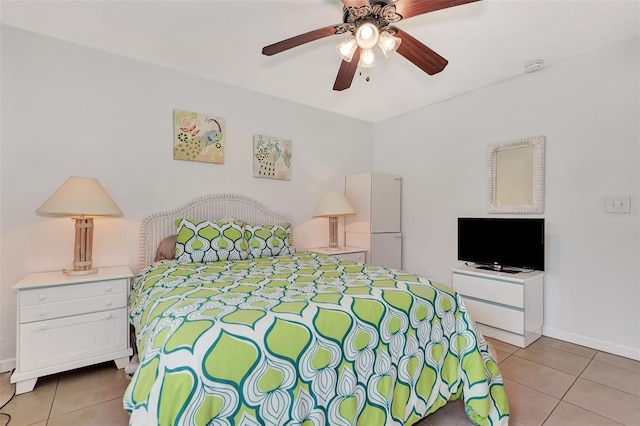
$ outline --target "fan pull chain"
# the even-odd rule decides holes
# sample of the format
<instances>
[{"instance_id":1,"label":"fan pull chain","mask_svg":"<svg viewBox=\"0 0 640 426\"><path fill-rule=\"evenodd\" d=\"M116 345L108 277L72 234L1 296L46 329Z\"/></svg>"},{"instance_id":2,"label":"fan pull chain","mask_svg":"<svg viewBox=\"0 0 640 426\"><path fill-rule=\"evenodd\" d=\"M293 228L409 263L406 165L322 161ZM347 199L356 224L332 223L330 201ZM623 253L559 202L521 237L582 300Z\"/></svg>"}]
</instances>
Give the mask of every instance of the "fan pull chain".
<instances>
[{"instance_id":1,"label":"fan pull chain","mask_svg":"<svg viewBox=\"0 0 640 426\"><path fill-rule=\"evenodd\" d=\"M369 68L364 68L364 70L359 71L359 76L365 80L367 82L369 82L371 79L369 71Z\"/></svg>"}]
</instances>

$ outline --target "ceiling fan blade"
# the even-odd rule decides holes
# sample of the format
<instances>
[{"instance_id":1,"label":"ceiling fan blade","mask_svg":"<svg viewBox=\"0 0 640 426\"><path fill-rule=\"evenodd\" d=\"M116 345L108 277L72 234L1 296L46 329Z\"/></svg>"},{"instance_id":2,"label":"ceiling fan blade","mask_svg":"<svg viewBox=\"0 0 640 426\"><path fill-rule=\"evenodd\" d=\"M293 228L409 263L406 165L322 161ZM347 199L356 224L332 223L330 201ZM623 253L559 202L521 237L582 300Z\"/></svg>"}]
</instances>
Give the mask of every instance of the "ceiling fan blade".
<instances>
[{"instance_id":1,"label":"ceiling fan blade","mask_svg":"<svg viewBox=\"0 0 640 426\"><path fill-rule=\"evenodd\" d=\"M343 3L345 7L358 7L370 4L368 0L342 0L342 4Z\"/></svg>"},{"instance_id":2,"label":"ceiling fan blade","mask_svg":"<svg viewBox=\"0 0 640 426\"><path fill-rule=\"evenodd\" d=\"M270 56L315 40L336 34L335 24L302 34L290 38L264 47L261 52L265 55Z\"/></svg>"},{"instance_id":3,"label":"ceiling fan blade","mask_svg":"<svg viewBox=\"0 0 640 426\"><path fill-rule=\"evenodd\" d=\"M393 4L395 4L396 12L402 16L405 19L430 12L478 1L480 0L399 0Z\"/></svg>"},{"instance_id":4,"label":"ceiling fan blade","mask_svg":"<svg viewBox=\"0 0 640 426\"><path fill-rule=\"evenodd\" d=\"M333 88L333 90L337 91L341 91L346 89L350 87L356 71L358 66L360 55L361 49L362 48L358 47L355 52L351 61L352 62L348 62L343 60L340 66Z\"/></svg>"},{"instance_id":5,"label":"ceiling fan blade","mask_svg":"<svg viewBox=\"0 0 640 426\"><path fill-rule=\"evenodd\" d=\"M402 41L399 46L397 52L413 63L429 75L433 75L442 71L447 66L448 61L437 53L409 34L397 28L393 27L393 30L397 31L396 36L402 39Z\"/></svg>"}]
</instances>

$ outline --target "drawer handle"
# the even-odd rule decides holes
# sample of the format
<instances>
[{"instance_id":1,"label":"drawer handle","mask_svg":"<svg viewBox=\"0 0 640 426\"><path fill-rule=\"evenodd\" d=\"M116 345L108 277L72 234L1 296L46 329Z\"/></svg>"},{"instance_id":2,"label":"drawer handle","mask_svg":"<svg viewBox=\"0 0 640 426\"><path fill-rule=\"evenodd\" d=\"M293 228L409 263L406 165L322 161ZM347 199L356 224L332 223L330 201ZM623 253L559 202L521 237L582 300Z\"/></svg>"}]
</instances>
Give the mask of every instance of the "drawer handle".
<instances>
[{"instance_id":1,"label":"drawer handle","mask_svg":"<svg viewBox=\"0 0 640 426\"><path fill-rule=\"evenodd\" d=\"M111 286L107 286L105 289L106 292L110 292L112 291L112 287Z\"/></svg>"},{"instance_id":2,"label":"drawer handle","mask_svg":"<svg viewBox=\"0 0 640 426\"><path fill-rule=\"evenodd\" d=\"M107 300L106 302L106 306L110 306L114 303L110 300Z\"/></svg>"},{"instance_id":3,"label":"drawer handle","mask_svg":"<svg viewBox=\"0 0 640 426\"><path fill-rule=\"evenodd\" d=\"M42 310L42 311L39 312L39 316L43 317L47 315L47 311Z\"/></svg>"},{"instance_id":4,"label":"drawer handle","mask_svg":"<svg viewBox=\"0 0 640 426\"><path fill-rule=\"evenodd\" d=\"M106 315L106 319L110 319L114 316L110 313Z\"/></svg>"},{"instance_id":5,"label":"drawer handle","mask_svg":"<svg viewBox=\"0 0 640 426\"><path fill-rule=\"evenodd\" d=\"M39 300L43 301L46 300L47 296L44 294L42 294L38 296Z\"/></svg>"},{"instance_id":6,"label":"drawer handle","mask_svg":"<svg viewBox=\"0 0 640 426\"><path fill-rule=\"evenodd\" d=\"M39 329L43 331L47 329L47 326L43 324L39 326Z\"/></svg>"}]
</instances>

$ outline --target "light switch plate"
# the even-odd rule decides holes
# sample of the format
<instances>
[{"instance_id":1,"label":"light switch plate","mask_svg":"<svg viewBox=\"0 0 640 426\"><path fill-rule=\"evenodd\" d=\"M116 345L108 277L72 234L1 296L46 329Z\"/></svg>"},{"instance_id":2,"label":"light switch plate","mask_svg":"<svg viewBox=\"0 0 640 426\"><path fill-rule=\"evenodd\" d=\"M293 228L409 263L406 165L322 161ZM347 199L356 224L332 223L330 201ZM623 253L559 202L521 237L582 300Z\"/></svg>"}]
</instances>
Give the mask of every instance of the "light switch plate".
<instances>
[{"instance_id":1,"label":"light switch plate","mask_svg":"<svg viewBox=\"0 0 640 426\"><path fill-rule=\"evenodd\" d=\"M605 196L605 213L630 213L630 196L626 195L620 195L618 196Z\"/></svg>"}]
</instances>

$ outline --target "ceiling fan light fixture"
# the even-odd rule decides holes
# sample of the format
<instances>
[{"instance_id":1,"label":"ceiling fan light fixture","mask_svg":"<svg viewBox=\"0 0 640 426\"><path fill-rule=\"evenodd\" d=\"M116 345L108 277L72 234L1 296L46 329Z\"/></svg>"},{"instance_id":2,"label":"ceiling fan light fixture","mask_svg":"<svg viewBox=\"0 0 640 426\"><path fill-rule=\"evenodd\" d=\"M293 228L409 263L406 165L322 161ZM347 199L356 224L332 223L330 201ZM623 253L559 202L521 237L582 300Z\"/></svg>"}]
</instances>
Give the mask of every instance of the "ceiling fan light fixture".
<instances>
[{"instance_id":1,"label":"ceiling fan light fixture","mask_svg":"<svg viewBox=\"0 0 640 426\"><path fill-rule=\"evenodd\" d=\"M300 34L263 47L262 51L264 55L270 56L316 40L339 34L346 34L349 38L341 42L335 49L342 59L332 90L341 91L350 87L358 67L373 67L376 62L374 47L378 44L386 56L395 51L421 70L430 75L436 74L444 70L448 63L446 59L409 34L393 25L401 20L431 12L475 2L480 0L342 0L342 23L330 25ZM354 49L353 38L356 44Z\"/></svg>"},{"instance_id":2,"label":"ceiling fan light fixture","mask_svg":"<svg viewBox=\"0 0 640 426\"><path fill-rule=\"evenodd\" d=\"M378 42L380 32L377 26L373 22L369 21L363 21L358 27L355 32L355 38L358 45L363 49L372 49Z\"/></svg>"},{"instance_id":3,"label":"ceiling fan light fixture","mask_svg":"<svg viewBox=\"0 0 640 426\"><path fill-rule=\"evenodd\" d=\"M336 50L338 54L344 61L349 62L353 59L354 54L358 46L356 40L354 36L350 36L350 37L346 39L340 43L336 46Z\"/></svg>"},{"instance_id":4,"label":"ceiling fan light fixture","mask_svg":"<svg viewBox=\"0 0 640 426\"><path fill-rule=\"evenodd\" d=\"M362 49L358 66L365 68L367 68L375 66L376 62L375 54L373 50L374 49Z\"/></svg>"},{"instance_id":5,"label":"ceiling fan light fixture","mask_svg":"<svg viewBox=\"0 0 640 426\"><path fill-rule=\"evenodd\" d=\"M391 53L396 51L400 45L402 41L399 37L395 37L388 32L384 30L379 36L378 44L381 49L387 58Z\"/></svg>"}]
</instances>

